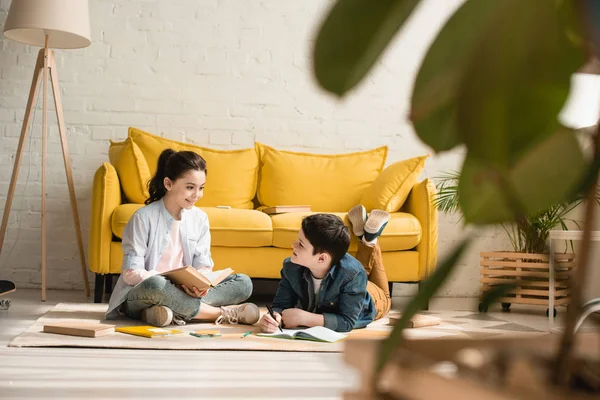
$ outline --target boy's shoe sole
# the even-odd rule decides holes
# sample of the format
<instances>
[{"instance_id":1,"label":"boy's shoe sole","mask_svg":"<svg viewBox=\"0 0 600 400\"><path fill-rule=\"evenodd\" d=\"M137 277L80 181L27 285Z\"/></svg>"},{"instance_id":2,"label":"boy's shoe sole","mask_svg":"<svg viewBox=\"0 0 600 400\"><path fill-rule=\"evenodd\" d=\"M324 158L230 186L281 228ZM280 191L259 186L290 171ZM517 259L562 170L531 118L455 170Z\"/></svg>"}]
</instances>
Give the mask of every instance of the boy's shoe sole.
<instances>
[{"instance_id":1,"label":"boy's shoe sole","mask_svg":"<svg viewBox=\"0 0 600 400\"><path fill-rule=\"evenodd\" d=\"M367 219L367 213L365 207L359 204L351 209L348 213L348 218L352 226L352 230L355 236L360 237L364 234L364 229L365 223Z\"/></svg>"}]
</instances>

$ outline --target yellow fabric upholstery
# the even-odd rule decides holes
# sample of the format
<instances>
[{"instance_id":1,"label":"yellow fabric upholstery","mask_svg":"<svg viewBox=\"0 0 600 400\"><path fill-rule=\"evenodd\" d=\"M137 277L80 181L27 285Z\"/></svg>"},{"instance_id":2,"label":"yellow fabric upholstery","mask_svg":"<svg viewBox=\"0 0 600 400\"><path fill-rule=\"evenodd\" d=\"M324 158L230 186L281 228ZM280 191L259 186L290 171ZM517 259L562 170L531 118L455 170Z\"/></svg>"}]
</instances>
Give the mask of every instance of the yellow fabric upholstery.
<instances>
[{"instance_id":1,"label":"yellow fabric upholstery","mask_svg":"<svg viewBox=\"0 0 600 400\"><path fill-rule=\"evenodd\" d=\"M151 175L154 175L160 153L167 148L171 148L177 151L193 151L199 154L206 160L208 173L204 195L195 205L199 207L231 206L232 208L253 209L252 201L255 195L257 186L259 159L255 148L236 150L216 150L166 139L148 133L135 128L129 128L129 135L139 147L144 156L150 170Z\"/></svg>"},{"instance_id":2,"label":"yellow fabric upholstery","mask_svg":"<svg viewBox=\"0 0 600 400\"><path fill-rule=\"evenodd\" d=\"M397 162L384 169L365 192L360 202L369 212L374 209L380 209L391 213L399 210L404 203L408 195L418 178L424 167L425 161L428 155L426 155Z\"/></svg>"},{"instance_id":3,"label":"yellow fabric upholstery","mask_svg":"<svg viewBox=\"0 0 600 400\"><path fill-rule=\"evenodd\" d=\"M280 279L280 272L283 260L291 255L291 250L272 247L259 247L249 248L212 246L211 253L216 269L231 267L238 273L245 274L253 278ZM382 255L388 278L392 282L418 282L418 262L419 256L416 251L397 251L395 252L383 252ZM115 269L113 273L119 273L122 265L123 254L120 242L113 242L111 248L111 260Z\"/></svg>"},{"instance_id":4,"label":"yellow fabric upholstery","mask_svg":"<svg viewBox=\"0 0 600 400\"><path fill-rule=\"evenodd\" d=\"M380 246L382 251L399 251L411 249L418 245L421 239L421 226L419 220L412 215L398 212L391 214L391 218L379 239ZM293 241L296 239L301 226L302 218L312 213L284 213L271 216L273 227L273 246L281 248L291 249ZM345 226L352 227L346 213L330 213L336 215L343 219ZM353 234L352 236L349 252L356 251L358 240Z\"/></svg>"},{"instance_id":5,"label":"yellow fabric upholstery","mask_svg":"<svg viewBox=\"0 0 600 400\"><path fill-rule=\"evenodd\" d=\"M236 247L260 247L272 245L272 227L271 218L266 214L262 212L254 210L234 209L221 209L209 207L203 207L202 210L206 212L210 221L211 243L213 246ZM131 216L144 205L138 204L124 204L117 207L113 213L112 224L112 233L121 240L124 229Z\"/></svg>"},{"instance_id":6,"label":"yellow fabric upholstery","mask_svg":"<svg viewBox=\"0 0 600 400\"><path fill-rule=\"evenodd\" d=\"M212 246L235 247L263 247L272 245L272 225L271 218L266 214L262 212L254 210L208 208L204 207L202 208L207 214L210 222L211 240Z\"/></svg>"},{"instance_id":7,"label":"yellow fabric upholstery","mask_svg":"<svg viewBox=\"0 0 600 400\"><path fill-rule=\"evenodd\" d=\"M429 179L425 179L414 186L402 210L415 216L420 221L423 232L423 237L416 247L419 257L418 280L425 279L434 269L437 263L438 237L438 211L434 204L435 195L437 191L434 184Z\"/></svg>"},{"instance_id":8,"label":"yellow fabric upholstery","mask_svg":"<svg viewBox=\"0 0 600 400\"><path fill-rule=\"evenodd\" d=\"M111 218L115 209L122 202L119 180L116 170L111 164L105 162L95 173L93 182L92 193L93 198L90 223L90 232L88 246L88 261L90 270L100 274L113 273L111 268L112 264L110 258L111 253L110 248L112 240Z\"/></svg>"},{"instance_id":9,"label":"yellow fabric upholstery","mask_svg":"<svg viewBox=\"0 0 600 400\"><path fill-rule=\"evenodd\" d=\"M128 222L135 212L136 211L144 206L144 204L136 204L128 203L117 206L114 211L111 222L112 233L121 240L122 238L123 232Z\"/></svg>"},{"instance_id":10,"label":"yellow fabric upholstery","mask_svg":"<svg viewBox=\"0 0 600 400\"><path fill-rule=\"evenodd\" d=\"M129 202L136 203L144 203L149 196L147 184L151 177L148 165L139 147L135 144L131 138L127 138L124 142L110 142L109 153L109 160L116 170L119 177L119 181L123 183L123 191Z\"/></svg>"},{"instance_id":11,"label":"yellow fabric upholstery","mask_svg":"<svg viewBox=\"0 0 600 400\"><path fill-rule=\"evenodd\" d=\"M363 152L329 155L304 153L278 150L262 144L257 144L261 157L260 182L258 192L258 198L261 204L269 206L303 204L310 205L312 211L327 212L346 211L359 203L363 194L381 172L387 156L387 146Z\"/></svg>"},{"instance_id":12,"label":"yellow fabric upholstery","mask_svg":"<svg viewBox=\"0 0 600 400\"><path fill-rule=\"evenodd\" d=\"M138 160L153 160L147 171L154 169L158 156L163 149L168 147L197 151L207 159L209 171L206 198L211 205L230 205L233 209L224 209L207 206L202 207L209 217L212 240L211 250L217 269L230 267L253 278L267 278L278 279L283 259L289 256L292 243L296 239L304 213L269 216L257 210L235 208L235 203L246 208L257 193L256 179L261 179L261 190L267 191L267 196L281 197L287 204L310 204L315 211L331 212L343 218L346 225L350 226L346 213L369 191L372 197L364 197L379 203L377 208L392 209L402 206L392 217L380 239L383 258L389 280L393 282L415 282L426 278L435 267L437 259L437 211L433 204L435 187L429 180L413 183L422 168L422 161L411 164L409 160L394 164L381 173L387 151L385 147L367 152L329 156L277 151L261 144L254 149L229 152L222 152L174 142L132 129L128 140L110 145L110 157L118 168L106 162L98 170L94 178L88 257L91 271L99 274L120 273L123 255L120 240L125 226L135 211L143 206L141 192L137 203L127 203L121 195L121 187L129 199L133 188L141 190L143 167ZM357 239L352 235L350 253L356 252ZM261 176L257 177L258 151L261 155ZM223 201L229 192L235 192L228 204ZM222 192L207 193L211 186L217 187ZM410 193L404 202L402 197L408 188ZM219 165L226 170L220 176ZM351 183L355 185L350 190L345 187Z\"/></svg>"}]
</instances>

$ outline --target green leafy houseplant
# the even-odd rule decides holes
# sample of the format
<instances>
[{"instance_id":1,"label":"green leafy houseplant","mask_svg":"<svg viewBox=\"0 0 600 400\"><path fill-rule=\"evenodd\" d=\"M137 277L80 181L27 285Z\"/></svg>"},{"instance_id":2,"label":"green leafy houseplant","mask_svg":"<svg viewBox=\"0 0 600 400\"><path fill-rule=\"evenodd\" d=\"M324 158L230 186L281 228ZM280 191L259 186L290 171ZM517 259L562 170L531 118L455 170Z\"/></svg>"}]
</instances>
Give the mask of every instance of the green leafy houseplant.
<instances>
[{"instance_id":1,"label":"green leafy houseplant","mask_svg":"<svg viewBox=\"0 0 600 400\"><path fill-rule=\"evenodd\" d=\"M554 204L547 208L526 216L520 224L500 223L507 235L515 252L526 253L546 253L550 230L559 228L564 230L568 230L567 222L572 222L579 230L581 227L578 221L566 217L584 201L585 197L579 194L570 202L566 201L561 203ZM459 187L460 173L456 171L452 171L441 174L434 178L438 191L435 202L437 208L442 212L448 214L460 213ZM596 204L600 205L600 196L596 195L595 199ZM571 242L571 251L574 246Z\"/></svg>"},{"instance_id":2,"label":"green leafy houseplant","mask_svg":"<svg viewBox=\"0 0 600 400\"><path fill-rule=\"evenodd\" d=\"M507 223L525 227L527 217L558 204L572 204L580 192L586 194L583 236L580 259L571 284L571 305L567 311L564 331L552 373L554 383L564 387L572 380L574 326L581 312L582 298L581 284L585 279L589 261L590 236L596 210L595 190L600 164L600 135L597 130L593 136L594 154L591 163L585 160L573 130L560 125L557 118L569 93L571 75L581 69L589 58L600 56L600 2L593 0L466 0L447 21L428 50L417 75L412 94L410 118L416 133L422 142L438 153L463 146L468 151L458 181L460 210L467 223L481 225ZM329 11L318 32L315 44L313 64L316 80L322 88L340 97L348 94L367 74L416 8L421 0L338 0ZM467 237L437 268L405 309L402 317L380 348L374 378L384 368L403 340L402 330L446 279L470 243Z\"/></svg>"}]
</instances>

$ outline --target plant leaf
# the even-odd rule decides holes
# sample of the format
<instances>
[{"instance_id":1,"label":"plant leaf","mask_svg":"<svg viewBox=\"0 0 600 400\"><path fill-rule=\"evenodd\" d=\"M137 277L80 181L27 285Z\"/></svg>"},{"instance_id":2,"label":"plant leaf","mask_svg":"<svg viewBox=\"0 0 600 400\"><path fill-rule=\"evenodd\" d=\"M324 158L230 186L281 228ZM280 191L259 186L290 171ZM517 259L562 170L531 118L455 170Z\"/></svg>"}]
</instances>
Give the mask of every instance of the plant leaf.
<instances>
[{"instance_id":1,"label":"plant leaf","mask_svg":"<svg viewBox=\"0 0 600 400\"><path fill-rule=\"evenodd\" d=\"M321 87L328 91L341 96L358 84L366 75L410 15L420 0L339 0L332 8L319 30L314 50L314 69L316 78Z\"/></svg>"},{"instance_id":2,"label":"plant leaf","mask_svg":"<svg viewBox=\"0 0 600 400\"><path fill-rule=\"evenodd\" d=\"M481 305L485 311L491 304L495 303L499 299L506 296L510 291L516 289L516 284L498 284L493 286L490 290L484 292L481 299Z\"/></svg>"},{"instance_id":3,"label":"plant leaf","mask_svg":"<svg viewBox=\"0 0 600 400\"><path fill-rule=\"evenodd\" d=\"M386 364L396 348L400 345L403 339L402 331L405 329L412 317L426 305L429 300L436 292L452 271L460 258L470 243L471 239L466 237L435 270L431 276L423 283L417 295L413 297L409 303L405 308L400 319L394 327L390 335L382 344L376 366L375 377L381 371Z\"/></svg>"},{"instance_id":4,"label":"plant leaf","mask_svg":"<svg viewBox=\"0 0 600 400\"><path fill-rule=\"evenodd\" d=\"M580 148L572 131L563 128L533 148L508 170L504 170L469 156L465 161L459 184L459 200L466 222L477 224L489 224L513 221L519 215L527 216L536 214L566 200L572 200L572 194L582 179L587 168Z\"/></svg>"},{"instance_id":5,"label":"plant leaf","mask_svg":"<svg viewBox=\"0 0 600 400\"><path fill-rule=\"evenodd\" d=\"M495 13L484 30L475 50L476 58L463 70L468 78L463 80L458 102L458 128L471 156L485 160L489 164L504 167L509 167L539 141L553 134L559 126L556 117L561 110L569 94L570 76L582 66L585 60L584 54L567 36L556 2L545 0L504 0L492 2L469 2L474 3L494 3Z\"/></svg>"},{"instance_id":6,"label":"plant leaf","mask_svg":"<svg viewBox=\"0 0 600 400\"><path fill-rule=\"evenodd\" d=\"M423 142L439 152L451 149L464 142L457 131L457 101L460 89L465 76L465 69L474 57L474 52L481 35L496 9L491 1L466 1L451 17L444 26L429 49L419 70L413 91L411 105L411 118L417 134Z\"/></svg>"}]
</instances>

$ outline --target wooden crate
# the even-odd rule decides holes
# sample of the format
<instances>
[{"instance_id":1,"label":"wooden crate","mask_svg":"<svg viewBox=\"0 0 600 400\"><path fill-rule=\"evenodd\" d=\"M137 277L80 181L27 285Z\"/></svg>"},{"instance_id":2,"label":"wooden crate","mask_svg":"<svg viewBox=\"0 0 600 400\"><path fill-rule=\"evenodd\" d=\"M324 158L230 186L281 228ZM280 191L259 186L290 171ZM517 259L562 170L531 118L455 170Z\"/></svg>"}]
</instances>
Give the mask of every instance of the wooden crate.
<instances>
[{"instance_id":1,"label":"wooden crate","mask_svg":"<svg viewBox=\"0 0 600 400\"><path fill-rule=\"evenodd\" d=\"M507 296L498 300L507 308L512 304L528 304L549 306L550 294L550 267L548 254L538 254L507 252L481 252L480 271L481 275L480 282L480 287L482 295L496 285L505 283L516 285L516 289L508 292ZM570 301L568 281L576 265L574 253L556 253L554 265L554 306L568 305Z\"/></svg>"}]
</instances>

